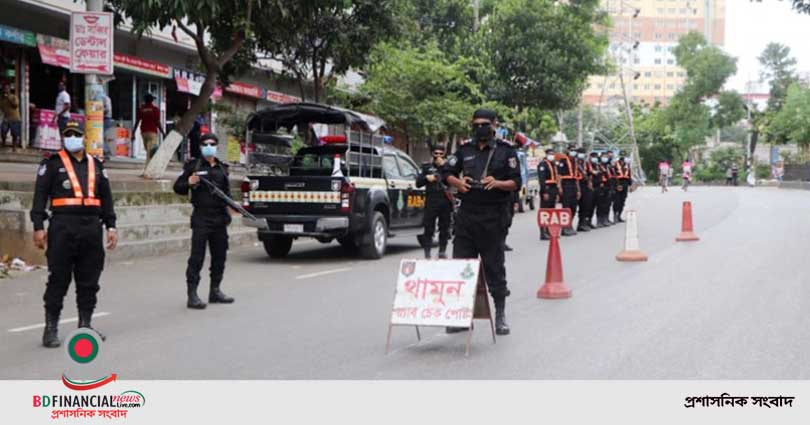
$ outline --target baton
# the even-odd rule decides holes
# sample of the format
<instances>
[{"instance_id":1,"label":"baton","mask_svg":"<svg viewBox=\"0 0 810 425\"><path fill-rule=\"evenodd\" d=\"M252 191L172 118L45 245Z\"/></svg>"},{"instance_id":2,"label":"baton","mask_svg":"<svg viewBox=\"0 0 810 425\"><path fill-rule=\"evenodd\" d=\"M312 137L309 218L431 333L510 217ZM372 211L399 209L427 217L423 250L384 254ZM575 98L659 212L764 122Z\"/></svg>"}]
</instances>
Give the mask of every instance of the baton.
<instances>
[{"instance_id":1,"label":"baton","mask_svg":"<svg viewBox=\"0 0 810 425\"><path fill-rule=\"evenodd\" d=\"M213 193L224 201L229 206L237 211L246 218L256 223L261 228L266 229L270 227L264 219L259 219L246 210L243 206L236 202L226 194L212 182L203 177L198 176L200 180L206 184Z\"/></svg>"}]
</instances>

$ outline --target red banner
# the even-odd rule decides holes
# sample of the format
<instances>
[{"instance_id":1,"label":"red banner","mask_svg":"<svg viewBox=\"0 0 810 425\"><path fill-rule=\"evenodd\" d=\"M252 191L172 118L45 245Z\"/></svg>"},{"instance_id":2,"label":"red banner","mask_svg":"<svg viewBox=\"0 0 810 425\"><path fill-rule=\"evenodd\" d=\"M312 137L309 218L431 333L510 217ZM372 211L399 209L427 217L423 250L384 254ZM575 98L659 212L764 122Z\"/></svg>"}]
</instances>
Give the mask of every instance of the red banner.
<instances>
[{"instance_id":1,"label":"red banner","mask_svg":"<svg viewBox=\"0 0 810 425\"><path fill-rule=\"evenodd\" d=\"M70 41L40 34L37 34L37 42L38 48L42 62L49 65L67 68L70 69Z\"/></svg>"},{"instance_id":2,"label":"red banner","mask_svg":"<svg viewBox=\"0 0 810 425\"><path fill-rule=\"evenodd\" d=\"M156 76L163 78L172 78L172 73L171 69L169 66L156 62L135 57L115 52L114 57L115 66L120 68Z\"/></svg>"},{"instance_id":3,"label":"red banner","mask_svg":"<svg viewBox=\"0 0 810 425\"><path fill-rule=\"evenodd\" d=\"M260 87L244 83L238 82L233 82L224 90L227 92L239 95L261 99L263 98L263 91Z\"/></svg>"},{"instance_id":4,"label":"red banner","mask_svg":"<svg viewBox=\"0 0 810 425\"><path fill-rule=\"evenodd\" d=\"M265 99L268 101L281 104L296 103L301 102L301 99L297 97L269 90L267 89Z\"/></svg>"}]
</instances>

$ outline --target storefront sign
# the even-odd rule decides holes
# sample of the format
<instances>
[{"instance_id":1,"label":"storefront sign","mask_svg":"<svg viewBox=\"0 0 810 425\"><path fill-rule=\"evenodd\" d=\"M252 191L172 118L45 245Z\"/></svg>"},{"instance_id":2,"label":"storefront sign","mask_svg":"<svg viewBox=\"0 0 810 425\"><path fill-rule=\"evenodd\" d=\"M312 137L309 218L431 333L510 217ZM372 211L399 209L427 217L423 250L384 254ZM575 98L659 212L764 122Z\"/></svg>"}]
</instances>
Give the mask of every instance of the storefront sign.
<instances>
[{"instance_id":1,"label":"storefront sign","mask_svg":"<svg viewBox=\"0 0 810 425\"><path fill-rule=\"evenodd\" d=\"M18 44L33 47L37 46L36 37L33 32L21 30L14 28L0 25L0 41Z\"/></svg>"},{"instance_id":2,"label":"storefront sign","mask_svg":"<svg viewBox=\"0 0 810 425\"><path fill-rule=\"evenodd\" d=\"M167 65L119 53L114 53L114 63L115 67L163 78L172 78L171 68Z\"/></svg>"},{"instance_id":3,"label":"storefront sign","mask_svg":"<svg viewBox=\"0 0 810 425\"><path fill-rule=\"evenodd\" d=\"M37 34L37 45L43 63L54 66L64 67L70 69L70 45L69 41L41 34Z\"/></svg>"},{"instance_id":4,"label":"storefront sign","mask_svg":"<svg viewBox=\"0 0 810 425\"><path fill-rule=\"evenodd\" d=\"M244 83L238 82L232 82L229 86L225 88L225 91L231 93L239 95L261 99L263 98L263 90L259 87Z\"/></svg>"},{"instance_id":5,"label":"storefront sign","mask_svg":"<svg viewBox=\"0 0 810 425\"><path fill-rule=\"evenodd\" d=\"M35 138L33 144L34 147L46 150L58 150L62 149L62 145L57 124L54 120L55 115L55 111L43 109L33 109L31 115L31 125L35 130ZM75 114L71 114L70 119L77 122L83 126L85 120L83 115Z\"/></svg>"},{"instance_id":6,"label":"storefront sign","mask_svg":"<svg viewBox=\"0 0 810 425\"><path fill-rule=\"evenodd\" d=\"M71 16L70 37L71 65L71 72L77 73L111 75L113 74L113 36L114 30L112 13L104 12L72 12Z\"/></svg>"},{"instance_id":7,"label":"storefront sign","mask_svg":"<svg viewBox=\"0 0 810 425\"><path fill-rule=\"evenodd\" d=\"M268 101L281 104L296 103L301 102L301 98L270 90L266 90L265 99Z\"/></svg>"},{"instance_id":8,"label":"storefront sign","mask_svg":"<svg viewBox=\"0 0 810 425\"><path fill-rule=\"evenodd\" d=\"M204 75L185 70L174 68L174 77L178 91L194 95L199 96L202 86L205 81L205 77ZM218 85L211 96L215 99L222 97L222 90Z\"/></svg>"}]
</instances>

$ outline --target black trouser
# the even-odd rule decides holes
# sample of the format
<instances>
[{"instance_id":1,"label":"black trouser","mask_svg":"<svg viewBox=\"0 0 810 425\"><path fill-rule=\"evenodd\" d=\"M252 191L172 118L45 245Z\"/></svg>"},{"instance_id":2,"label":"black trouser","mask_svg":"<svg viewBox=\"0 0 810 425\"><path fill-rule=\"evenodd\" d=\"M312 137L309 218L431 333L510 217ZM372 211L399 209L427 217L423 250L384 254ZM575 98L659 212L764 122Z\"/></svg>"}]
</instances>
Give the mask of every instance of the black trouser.
<instances>
[{"instance_id":1,"label":"black trouser","mask_svg":"<svg viewBox=\"0 0 810 425\"><path fill-rule=\"evenodd\" d=\"M223 277L228 246L228 240L227 227L224 225L220 226L198 226L192 227L191 250L191 254L188 260L186 275L187 282L189 289L196 289L200 280L200 273L204 261L205 255L206 244L208 244L211 254L210 273L210 282L212 287L218 287L221 282Z\"/></svg>"},{"instance_id":2,"label":"black trouser","mask_svg":"<svg viewBox=\"0 0 810 425\"><path fill-rule=\"evenodd\" d=\"M732 177L732 184L733 186L737 186L738 184L737 182L738 178L737 174L733 174Z\"/></svg>"},{"instance_id":3,"label":"black trouser","mask_svg":"<svg viewBox=\"0 0 810 425\"><path fill-rule=\"evenodd\" d=\"M623 211L625 204L626 199L628 195L629 185L629 181L625 180L621 180L617 182L614 198L613 204L614 220L620 217Z\"/></svg>"},{"instance_id":4,"label":"black trouser","mask_svg":"<svg viewBox=\"0 0 810 425\"><path fill-rule=\"evenodd\" d=\"M562 183L562 193L561 200L563 208L567 208L571 210L572 217L576 216L577 214L578 199L577 198L578 186L578 182L573 179L563 179L561 185Z\"/></svg>"},{"instance_id":5,"label":"black trouser","mask_svg":"<svg viewBox=\"0 0 810 425\"><path fill-rule=\"evenodd\" d=\"M583 179L580 182L581 197L579 201L579 224L586 223L590 223L594 208L595 198L594 190L590 188L587 180Z\"/></svg>"},{"instance_id":6,"label":"black trouser","mask_svg":"<svg viewBox=\"0 0 810 425\"><path fill-rule=\"evenodd\" d=\"M609 179L608 184L608 210L605 217L609 216L610 210L611 212L612 206L616 200L616 188L617 184L615 179Z\"/></svg>"},{"instance_id":7,"label":"black trouser","mask_svg":"<svg viewBox=\"0 0 810 425\"><path fill-rule=\"evenodd\" d=\"M557 200L559 193L558 187L554 184L547 184L540 190L540 208L555 208ZM544 195L548 194L547 199Z\"/></svg>"},{"instance_id":8,"label":"black trouser","mask_svg":"<svg viewBox=\"0 0 810 425\"><path fill-rule=\"evenodd\" d=\"M432 196L441 196L442 200L438 200L427 199L423 221L424 231L420 241L423 247L427 248L431 246L436 225L436 221L438 218L439 236L439 247L441 252L445 251L450 235L450 231L451 215L453 211L453 206L443 193L441 194L427 194L428 198Z\"/></svg>"},{"instance_id":9,"label":"black trouser","mask_svg":"<svg viewBox=\"0 0 810 425\"><path fill-rule=\"evenodd\" d=\"M610 211L610 189L607 183L597 187L595 192L596 206L596 214L598 219L601 220L607 219Z\"/></svg>"},{"instance_id":10,"label":"black trouser","mask_svg":"<svg viewBox=\"0 0 810 425\"><path fill-rule=\"evenodd\" d=\"M72 279L76 281L76 300L79 311L93 311L97 302L97 293L100 289L99 280L104 264L105 253L103 243L103 228L98 216L88 216L61 214L56 213L50 220L48 231L48 244L46 253L49 273L45 294L43 298L47 312L58 316L63 306L63 300Z\"/></svg>"},{"instance_id":11,"label":"black trouser","mask_svg":"<svg viewBox=\"0 0 810 425\"><path fill-rule=\"evenodd\" d=\"M507 208L512 208L511 202L507 204L473 205L463 202L456 215L454 224L455 234L453 245L453 258L457 259L476 258L481 257L485 276L490 293L495 300L503 299L510 294L507 287L504 248L503 244L508 216Z\"/></svg>"}]
</instances>

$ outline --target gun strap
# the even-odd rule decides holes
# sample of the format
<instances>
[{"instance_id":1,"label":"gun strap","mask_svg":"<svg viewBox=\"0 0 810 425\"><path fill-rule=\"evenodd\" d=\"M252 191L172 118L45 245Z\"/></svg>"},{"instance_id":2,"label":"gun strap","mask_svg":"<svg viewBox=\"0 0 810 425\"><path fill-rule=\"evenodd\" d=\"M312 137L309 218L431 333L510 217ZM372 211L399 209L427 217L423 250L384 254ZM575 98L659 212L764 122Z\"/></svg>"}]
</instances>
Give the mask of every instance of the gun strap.
<instances>
[{"instance_id":1,"label":"gun strap","mask_svg":"<svg viewBox=\"0 0 810 425\"><path fill-rule=\"evenodd\" d=\"M480 181L487 177L489 165L497 147L497 141L496 144L491 150L489 154L483 171L481 177L480 175L479 181Z\"/></svg>"}]
</instances>

